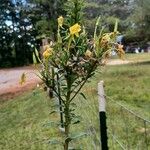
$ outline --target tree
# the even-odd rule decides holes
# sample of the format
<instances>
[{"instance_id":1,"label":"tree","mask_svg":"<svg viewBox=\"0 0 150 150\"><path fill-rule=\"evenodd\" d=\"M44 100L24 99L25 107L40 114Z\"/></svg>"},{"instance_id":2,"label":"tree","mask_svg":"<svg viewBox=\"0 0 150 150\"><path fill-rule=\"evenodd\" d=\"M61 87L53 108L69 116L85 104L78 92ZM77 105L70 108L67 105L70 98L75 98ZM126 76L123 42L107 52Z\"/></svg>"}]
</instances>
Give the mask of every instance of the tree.
<instances>
[{"instance_id":1,"label":"tree","mask_svg":"<svg viewBox=\"0 0 150 150\"><path fill-rule=\"evenodd\" d=\"M16 55L17 64L23 65L26 64L30 64L32 61L32 57L33 45L35 45L34 28L32 27L32 23L29 17L30 11L30 7L22 2L22 0L16 0L15 7L16 19L14 22L12 19L12 24L14 29L15 28L13 31L15 35L14 39Z\"/></svg>"},{"instance_id":2,"label":"tree","mask_svg":"<svg viewBox=\"0 0 150 150\"><path fill-rule=\"evenodd\" d=\"M56 37L57 24L56 19L59 15L63 15L64 11L63 12L63 7L65 0L60 0L56 1L52 0L51 1L47 0L2 0L0 6L0 31L1 35L0 40L0 66L7 66L24 65L28 64L32 62L32 55L33 47L35 47L39 48L40 39L43 37L49 37L53 38Z\"/></svg>"},{"instance_id":3,"label":"tree","mask_svg":"<svg viewBox=\"0 0 150 150\"><path fill-rule=\"evenodd\" d=\"M10 20L11 16L10 18L10 13L14 8L14 6L12 2L10 1L12 0L2 0L0 6L0 36L1 34L0 39L0 66L10 66L13 61L13 56L12 52L13 50L11 40L12 42L13 35L12 37L12 32L11 27L7 24L9 24L11 19Z\"/></svg>"},{"instance_id":4,"label":"tree","mask_svg":"<svg viewBox=\"0 0 150 150\"><path fill-rule=\"evenodd\" d=\"M36 34L35 27L34 29L31 21L29 17L29 15L31 11L30 7L28 7L27 3L23 3L26 1L20 0L3 0L0 5L0 35L1 33L0 42L0 67L4 67L8 66L9 67L19 65L24 65L28 64L32 62L32 53L33 49L32 46L37 44L36 43L35 38Z\"/></svg>"},{"instance_id":5,"label":"tree","mask_svg":"<svg viewBox=\"0 0 150 150\"><path fill-rule=\"evenodd\" d=\"M146 41L150 40L150 12L149 14L150 8L150 1L148 0L139 0L135 1L135 10L133 15L131 15L130 20L132 24L133 29L136 35L137 33L137 36L141 36Z\"/></svg>"},{"instance_id":6,"label":"tree","mask_svg":"<svg viewBox=\"0 0 150 150\"><path fill-rule=\"evenodd\" d=\"M55 38L56 36L57 28L57 24L56 20L58 17L59 16L64 14L65 13L63 9L64 5L64 4L66 0L33 0L28 0L28 3L30 3L32 8L32 13L31 11L30 17L34 26L38 33L38 38L48 37Z\"/></svg>"},{"instance_id":7,"label":"tree","mask_svg":"<svg viewBox=\"0 0 150 150\"><path fill-rule=\"evenodd\" d=\"M101 16L101 20L102 24L101 24L103 27L104 25L107 30L112 31L113 29L113 25L118 18L119 22L119 31L124 32L126 32L126 28L128 27L128 23L126 23L126 20L128 17L132 12L133 11L132 6L131 0L121 1L123 0L90 0L86 0L86 5L84 9L85 15L86 20L85 21L89 23L87 23L87 27L92 33L93 29L94 28L90 28L94 25L97 16Z\"/></svg>"}]
</instances>

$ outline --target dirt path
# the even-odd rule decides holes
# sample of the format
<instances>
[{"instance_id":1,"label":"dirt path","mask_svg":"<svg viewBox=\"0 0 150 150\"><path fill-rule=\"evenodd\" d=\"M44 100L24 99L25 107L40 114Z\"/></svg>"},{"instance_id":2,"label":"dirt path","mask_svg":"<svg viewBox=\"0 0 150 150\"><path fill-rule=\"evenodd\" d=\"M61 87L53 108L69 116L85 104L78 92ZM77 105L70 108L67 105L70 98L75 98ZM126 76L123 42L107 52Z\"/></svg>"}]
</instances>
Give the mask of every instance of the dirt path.
<instances>
[{"instance_id":1,"label":"dirt path","mask_svg":"<svg viewBox=\"0 0 150 150\"><path fill-rule=\"evenodd\" d=\"M0 100L3 99L13 98L15 96L20 94L25 91L29 90L35 87L40 80L36 75L37 71L32 67L18 67L20 68L5 69L1 69L0 72ZM19 80L21 76L24 72L26 73L27 77L26 83L22 85L19 84Z\"/></svg>"},{"instance_id":2,"label":"dirt path","mask_svg":"<svg viewBox=\"0 0 150 150\"><path fill-rule=\"evenodd\" d=\"M115 65L128 64L133 62L131 61L126 60L114 59L115 60L112 59L108 61L107 65Z\"/></svg>"},{"instance_id":3,"label":"dirt path","mask_svg":"<svg viewBox=\"0 0 150 150\"><path fill-rule=\"evenodd\" d=\"M35 87L41 80L37 77L35 73L39 73L31 66L29 67L21 67L9 69L0 69L0 100L4 99L8 99L13 98L13 97L18 95L28 90L35 88ZM117 59L118 60L114 59L116 60L112 60L108 61L107 65L113 65L126 64L130 63L129 61L125 61ZM22 74L22 73L26 73L27 77L26 83L22 85L19 84L19 80Z\"/></svg>"}]
</instances>

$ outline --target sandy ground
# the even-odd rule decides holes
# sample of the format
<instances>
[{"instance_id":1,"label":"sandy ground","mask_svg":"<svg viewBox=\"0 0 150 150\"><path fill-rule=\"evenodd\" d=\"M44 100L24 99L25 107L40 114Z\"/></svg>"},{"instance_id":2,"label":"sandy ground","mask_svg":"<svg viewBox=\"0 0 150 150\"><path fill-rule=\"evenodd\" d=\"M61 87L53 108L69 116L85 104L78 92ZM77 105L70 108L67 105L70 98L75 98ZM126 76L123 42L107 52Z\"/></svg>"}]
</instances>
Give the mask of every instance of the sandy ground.
<instances>
[{"instance_id":1,"label":"sandy ground","mask_svg":"<svg viewBox=\"0 0 150 150\"><path fill-rule=\"evenodd\" d=\"M8 99L13 98L13 97L18 95L28 90L35 88L35 87L40 81L40 80L36 75L36 73L39 73L32 67L18 67L20 68L4 69L0 69L0 100L3 99ZM26 73L26 77L27 76L25 84L21 85L19 83L20 78L22 74L22 73Z\"/></svg>"},{"instance_id":2,"label":"sandy ground","mask_svg":"<svg viewBox=\"0 0 150 150\"><path fill-rule=\"evenodd\" d=\"M28 90L30 90L36 87L37 84L41 82L41 80L37 77L36 73L39 73L31 66L29 67L21 67L9 69L0 69L0 100L6 99L10 99L14 97L15 96L19 95ZM124 61L117 59L119 60L112 60L108 61L107 65L115 65L131 63L128 61ZM26 78L26 83L22 85L19 84L20 76L21 78L22 73L26 73L27 79Z\"/></svg>"},{"instance_id":3,"label":"sandy ground","mask_svg":"<svg viewBox=\"0 0 150 150\"><path fill-rule=\"evenodd\" d=\"M114 59L116 60L109 60L107 64L108 65L118 65L131 63L133 62L126 60Z\"/></svg>"}]
</instances>

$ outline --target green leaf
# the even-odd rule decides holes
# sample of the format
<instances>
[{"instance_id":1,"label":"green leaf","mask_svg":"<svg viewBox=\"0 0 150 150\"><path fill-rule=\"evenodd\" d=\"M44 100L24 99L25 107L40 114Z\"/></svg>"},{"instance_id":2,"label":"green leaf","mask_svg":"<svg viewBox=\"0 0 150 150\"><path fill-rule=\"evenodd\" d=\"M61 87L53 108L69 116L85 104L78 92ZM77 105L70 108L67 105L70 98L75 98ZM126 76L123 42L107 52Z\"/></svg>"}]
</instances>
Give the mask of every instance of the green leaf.
<instances>
[{"instance_id":1,"label":"green leaf","mask_svg":"<svg viewBox=\"0 0 150 150\"><path fill-rule=\"evenodd\" d=\"M81 148L77 148L69 147L69 150L84 150Z\"/></svg>"},{"instance_id":2,"label":"green leaf","mask_svg":"<svg viewBox=\"0 0 150 150\"><path fill-rule=\"evenodd\" d=\"M39 57L39 53L35 47L35 53L37 57Z\"/></svg>"},{"instance_id":3,"label":"green leaf","mask_svg":"<svg viewBox=\"0 0 150 150\"><path fill-rule=\"evenodd\" d=\"M79 118L75 118L72 120L72 124L76 124L80 123L80 119Z\"/></svg>"},{"instance_id":4,"label":"green leaf","mask_svg":"<svg viewBox=\"0 0 150 150\"><path fill-rule=\"evenodd\" d=\"M105 26L102 26L102 29L100 30L99 37L101 37L105 28Z\"/></svg>"},{"instance_id":5,"label":"green leaf","mask_svg":"<svg viewBox=\"0 0 150 150\"><path fill-rule=\"evenodd\" d=\"M71 136L72 141L73 140L81 138L86 137L88 134L84 132L80 132L82 133L78 133Z\"/></svg>"},{"instance_id":6,"label":"green leaf","mask_svg":"<svg viewBox=\"0 0 150 150\"><path fill-rule=\"evenodd\" d=\"M96 22L94 34L94 39L96 42L97 34L97 30L100 20L100 16L99 16Z\"/></svg>"},{"instance_id":7,"label":"green leaf","mask_svg":"<svg viewBox=\"0 0 150 150\"><path fill-rule=\"evenodd\" d=\"M77 104L73 102L69 104L71 105L69 106L76 107L77 107Z\"/></svg>"},{"instance_id":8,"label":"green leaf","mask_svg":"<svg viewBox=\"0 0 150 150\"><path fill-rule=\"evenodd\" d=\"M37 60L35 55L33 51L33 63L36 64L37 64Z\"/></svg>"},{"instance_id":9,"label":"green leaf","mask_svg":"<svg viewBox=\"0 0 150 150\"><path fill-rule=\"evenodd\" d=\"M40 57L39 58L39 53L37 49L35 47L35 54L39 62L42 63Z\"/></svg>"},{"instance_id":10,"label":"green leaf","mask_svg":"<svg viewBox=\"0 0 150 150\"><path fill-rule=\"evenodd\" d=\"M117 32L118 30L118 19L116 19L114 30L114 32Z\"/></svg>"},{"instance_id":11,"label":"green leaf","mask_svg":"<svg viewBox=\"0 0 150 150\"><path fill-rule=\"evenodd\" d=\"M86 100L88 99L86 97L81 91L80 95Z\"/></svg>"}]
</instances>

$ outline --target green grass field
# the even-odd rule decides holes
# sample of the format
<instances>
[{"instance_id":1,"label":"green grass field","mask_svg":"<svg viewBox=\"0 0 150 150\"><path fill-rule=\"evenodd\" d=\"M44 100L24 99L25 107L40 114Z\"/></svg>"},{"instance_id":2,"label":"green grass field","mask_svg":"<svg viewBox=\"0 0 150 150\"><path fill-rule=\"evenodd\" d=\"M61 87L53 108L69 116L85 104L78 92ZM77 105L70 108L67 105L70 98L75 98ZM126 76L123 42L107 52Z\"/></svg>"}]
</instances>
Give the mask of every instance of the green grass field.
<instances>
[{"instance_id":1,"label":"green grass field","mask_svg":"<svg viewBox=\"0 0 150 150\"><path fill-rule=\"evenodd\" d=\"M150 54L148 53L141 53L137 54L126 54L125 58L128 60L134 61L135 62L142 61L146 62L144 61L150 61Z\"/></svg>"},{"instance_id":2,"label":"green grass field","mask_svg":"<svg viewBox=\"0 0 150 150\"><path fill-rule=\"evenodd\" d=\"M105 87L106 95L110 96L110 99L113 99L114 101L107 99L107 115L108 119L107 121L108 125L108 129L110 129L113 134L122 142L126 150L127 149L147 149L148 143L150 143L150 123L146 124L147 129L146 130L147 138L145 141L145 137L145 122L142 120L132 115L121 107L116 104L115 102L119 102L120 103L127 108L133 111L135 114L140 116L148 120L150 120L150 69L150 63L144 62L146 63L140 63L127 65L113 66L104 69L103 74L102 72L103 79L105 82ZM110 147L116 149L120 150L120 147L116 147L116 143L114 144L111 138L110 139ZM147 140L147 146L145 142ZM115 145L115 147L115 148L111 146Z\"/></svg>"},{"instance_id":3,"label":"green grass field","mask_svg":"<svg viewBox=\"0 0 150 150\"><path fill-rule=\"evenodd\" d=\"M137 53L130 54L132 53L127 53L124 58L125 60L132 61L135 63L138 62L149 62L150 60L150 54L148 53L143 53L135 54ZM115 59L119 57L118 56L114 56L111 58Z\"/></svg>"},{"instance_id":4,"label":"green grass field","mask_svg":"<svg viewBox=\"0 0 150 150\"><path fill-rule=\"evenodd\" d=\"M128 109L132 110L137 114L150 121L150 65L148 57L149 54L145 54L147 62L134 64L111 66L107 66L103 68L97 72L95 77L93 77L90 83L86 84L83 90L86 94L87 100L85 100L80 96L77 97L75 101L78 107L77 110L77 114L81 115L81 122L80 127L74 125L71 129L73 134L84 132L88 133L88 135L71 143L71 146L79 149L88 150L100 150L99 133L98 102L97 97L97 84L100 80L104 80L105 86L105 93L111 98L127 107ZM58 136L60 141L61 134L62 134L52 121L59 121L59 114L51 115L49 113L53 110L52 105L57 102L54 99L50 100L43 91L43 90L39 88L32 91L24 94L12 100L0 101L0 150L54 150L52 149L59 150L64 149L57 145L53 145L49 144L51 139L56 139ZM124 145L129 149L145 149L142 146L145 141L144 141L143 122L137 119L133 116L123 110L114 103L107 99L107 109L108 117L107 115L108 130L111 132L115 132L115 134ZM120 150L121 149L112 139L109 133L109 145L110 149ZM136 57L141 60L144 60L144 54L140 55L135 54L126 56L132 60L136 60ZM150 125L147 125L147 140L150 140Z\"/></svg>"}]
</instances>

